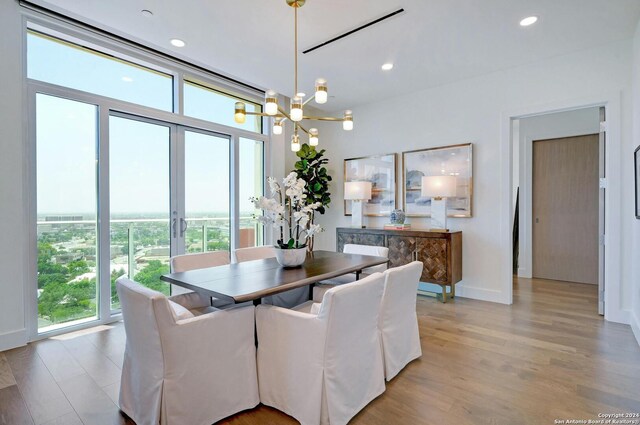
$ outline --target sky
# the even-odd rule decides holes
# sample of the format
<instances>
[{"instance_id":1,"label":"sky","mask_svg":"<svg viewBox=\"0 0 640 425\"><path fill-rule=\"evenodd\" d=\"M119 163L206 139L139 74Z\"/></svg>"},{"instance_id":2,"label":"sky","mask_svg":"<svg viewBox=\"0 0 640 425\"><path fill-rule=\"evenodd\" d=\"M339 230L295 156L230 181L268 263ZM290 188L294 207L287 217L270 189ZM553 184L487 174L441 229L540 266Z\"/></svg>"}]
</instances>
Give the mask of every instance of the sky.
<instances>
[{"instance_id":1,"label":"sky","mask_svg":"<svg viewBox=\"0 0 640 425\"><path fill-rule=\"evenodd\" d=\"M37 192L38 214L96 214L96 180L98 133L98 108L94 105L38 93L36 102L37 172ZM171 159L171 135L170 126L111 116L109 121L110 201L112 214L170 214ZM172 81L170 77L150 70L67 46L33 34L28 35L28 74L31 78L169 111L172 107ZM188 213L229 212L229 139L185 130L185 206ZM218 95L194 85L186 85L185 90L185 114L199 118L255 131L255 119L238 126L233 120L234 99ZM254 173L247 173L261 163L262 144L248 139L240 139L240 211L254 211L248 199L259 191L261 179Z\"/></svg>"}]
</instances>

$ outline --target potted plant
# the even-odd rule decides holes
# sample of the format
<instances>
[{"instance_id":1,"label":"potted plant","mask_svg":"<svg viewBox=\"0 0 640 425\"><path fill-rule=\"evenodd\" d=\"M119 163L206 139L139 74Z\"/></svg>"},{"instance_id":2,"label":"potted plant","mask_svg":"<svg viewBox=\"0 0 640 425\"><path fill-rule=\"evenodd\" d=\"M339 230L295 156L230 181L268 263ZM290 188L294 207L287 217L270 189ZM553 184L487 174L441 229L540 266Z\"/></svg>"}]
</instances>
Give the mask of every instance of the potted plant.
<instances>
[{"instance_id":1,"label":"potted plant","mask_svg":"<svg viewBox=\"0 0 640 425\"><path fill-rule=\"evenodd\" d=\"M329 183L332 179L328 172L326 166L329 161L324 157L325 149L317 151L315 147L304 143L296 154L299 159L295 164L295 172L298 178L303 179L306 183L305 190L306 198L304 198L307 205L318 203L320 204L313 212L307 226L314 225L315 213L324 214L331 201L329 189ZM314 236L308 239L307 244L309 252L313 251Z\"/></svg>"},{"instance_id":2,"label":"potted plant","mask_svg":"<svg viewBox=\"0 0 640 425\"><path fill-rule=\"evenodd\" d=\"M284 267L296 267L302 265L306 259L307 241L317 233L323 230L320 225L309 223L315 211L322 205L318 202L307 205L305 191L306 181L297 177L296 173L292 172L282 180L282 186L274 177L269 177L268 181L272 197L268 198L263 196L251 199L256 208L263 210L263 215L254 217L257 221L266 225L270 225L279 230L279 237L275 245L277 261Z\"/></svg>"}]
</instances>

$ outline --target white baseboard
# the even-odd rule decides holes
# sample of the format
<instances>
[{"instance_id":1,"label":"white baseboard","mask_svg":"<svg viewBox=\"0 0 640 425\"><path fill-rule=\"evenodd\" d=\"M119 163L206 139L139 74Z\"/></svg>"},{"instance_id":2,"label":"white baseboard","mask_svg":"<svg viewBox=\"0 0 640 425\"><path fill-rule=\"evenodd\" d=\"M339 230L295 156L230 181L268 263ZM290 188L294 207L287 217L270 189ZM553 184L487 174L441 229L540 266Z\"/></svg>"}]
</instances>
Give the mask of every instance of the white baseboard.
<instances>
[{"instance_id":1,"label":"white baseboard","mask_svg":"<svg viewBox=\"0 0 640 425\"><path fill-rule=\"evenodd\" d=\"M632 311L630 315L630 324L634 335L639 345L640 345L640 317Z\"/></svg>"},{"instance_id":2,"label":"white baseboard","mask_svg":"<svg viewBox=\"0 0 640 425\"><path fill-rule=\"evenodd\" d=\"M606 321L623 324L627 324L627 325L631 324L631 319L632 315L630 310L624 310L620 309L616 310L612 309L607 309L606 304L605 305L605 314L604 316Z\"/></svg>"},{"instance_id":3,"label":"white baseboard","mask_svg":"<svg viewBox=\"0 0 640 425\"><path fill-rule=\"evenodd\" d=\"M26 345L27 341L27 336L26 329L20 330L2 334L0 336L0 352L14 348Z\"/></svg>"},{"instance_id":4,"label":"white baseboard","mask_svg":"<svg viewBox=\"0 0 640 425\"><path fill-rule=\"evenodd\" d=\"M527 278L532 278L532 274L530 270L524 267L520 267L518 270L517 275L518 277Z\"/></svg>"},{"instance_id":5,"label":"white baseboard","mask_svg":"<svg viewBox=\"0 0 640 425\"><path fill-rule=\"evenodd\" d=\"M471 287L467 287L462 284L457 284L456 287L456 296L484 301L494 302L504 304L510 304L505 299L505 298L501 291L481 288Z\"/></svg>"}]
</instances>

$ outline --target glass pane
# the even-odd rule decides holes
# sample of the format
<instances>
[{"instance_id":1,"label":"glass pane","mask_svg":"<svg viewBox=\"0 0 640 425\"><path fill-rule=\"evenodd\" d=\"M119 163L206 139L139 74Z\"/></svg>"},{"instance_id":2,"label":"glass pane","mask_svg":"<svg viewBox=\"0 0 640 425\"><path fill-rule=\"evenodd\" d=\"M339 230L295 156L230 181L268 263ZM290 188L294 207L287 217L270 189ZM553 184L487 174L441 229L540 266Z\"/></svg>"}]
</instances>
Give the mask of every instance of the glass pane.
<instances>
[{"instance_id":1,"label":"glass pane","mask_svg":"<svg viewBox=\"0 0 640 425\"><path fill-rule=\"evenodd\" d=\"M258 116L253 116L247 115L245 123L241 124L236 123L234 119L234 110L235 102L240 101L246 103L246 112L262 112L262 106L206 87L196 83L185 81L184 86L184 114L193 117L217 123L258 133L262 133L262 118Z\"/></svg>"},{"instance_id":2,"label":"glass pane","mask_svg":"<svg viewBox=\"0 0 640 425\"><path fill-rule=\"evenodd\" d=\"M85 48L34 32L29 32L27 36L28 62L28 77L33 79L134 103L167 111L173 111L173 87L172 76L158 72Z\"/></svg>"},{"instance_id":3,"label":"glass pane","mask_svg":"<svg viewBox=\"0 0 640 425\"><path fill-rule=\"evenodd\" d=\"M252 197L258 197L264 194L264 146L263 142L240 138L239 153L239 159L240 179L239 183L240 223L240 234L239 247L248 247L262 245L264 244L264 233L263 226L257 223L253 218L253 214L261 214L261 210L255 210L253 203L249 199Z\"/></svg>"},{"instance_id":4,"label":"glass pane","mask_svg":"<svg viewBox=\"0 0 640 425\"><path fill-rule=\"evenodd\" d=\"M97 257L97 106L45 95L37 94L36 100L37 186L37 242L38 330L44 332L84 320L97 319L97 294L96 290L97 272L96 263Z\"/></svg>"},{"instance_id":5,"label":"glass pane","mask_svg":"<svg viewBox=\"0 0 640 425\"><path fill-rule=\"evenodd\" d=\"M140 284L169 295L169 285L159 279L161 275L169 272L170 244L170 131L169 127L112 116L109 123L110 211L111 301L113 310L119 308L119 302L115 288L115 280L122 275L127 275Z\"/></svg>"},{"instance_id":6,"label":"glass pane","mask_svg":"<svg viewBox=\"0 0 640 425\"><path fill-rule=\"evenodd\" d=\"M230 249L229 167L230 157L229 139L190 131L185 131L185 214L188 226L185 236L185 251L191 253Z\"/></svg>"}]
</instances>

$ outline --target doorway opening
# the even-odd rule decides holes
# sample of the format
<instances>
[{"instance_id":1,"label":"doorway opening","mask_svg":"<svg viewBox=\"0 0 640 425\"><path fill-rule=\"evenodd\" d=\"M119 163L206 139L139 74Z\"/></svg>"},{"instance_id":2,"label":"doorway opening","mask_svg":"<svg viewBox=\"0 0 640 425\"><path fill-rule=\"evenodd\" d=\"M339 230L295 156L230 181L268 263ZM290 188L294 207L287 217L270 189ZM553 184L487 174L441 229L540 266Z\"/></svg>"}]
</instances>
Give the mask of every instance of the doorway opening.
<instances>
[{"instance_id":1,"label":"doorway opening","mask_svg":"<svg viewBox=\"0 0 640 425\"><path fill-rule=\"evenodd\" d=\"M544 287L547 295L550 281L555 291L567 290L579 295L593 313L604 314L604 278L605 170L605 108L596 106L519 118L512 121L513 163L512 175L513 257L514 294L518 295L520 286L532 287L526 292L535 296L537 286Z\"/></svg>"}]
</instances>

